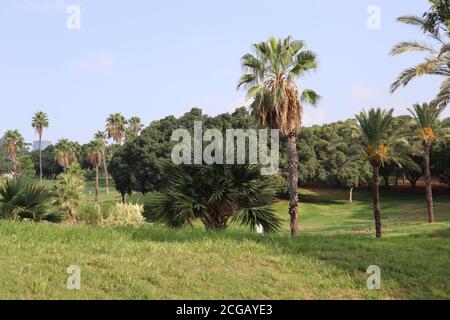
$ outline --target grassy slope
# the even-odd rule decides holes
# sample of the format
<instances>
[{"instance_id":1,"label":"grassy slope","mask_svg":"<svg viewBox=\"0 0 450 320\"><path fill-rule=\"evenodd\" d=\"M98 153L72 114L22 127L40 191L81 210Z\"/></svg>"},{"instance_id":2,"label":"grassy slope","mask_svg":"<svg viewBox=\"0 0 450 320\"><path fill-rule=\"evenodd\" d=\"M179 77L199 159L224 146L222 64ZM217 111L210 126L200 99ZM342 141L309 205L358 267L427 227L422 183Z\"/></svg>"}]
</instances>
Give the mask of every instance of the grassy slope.
<instances>
[{"instance_id":1,"label":"grassy slope","mask_svg":"<svg viewBox=\"0 0 450 320\"><path fill-rule=\"evenodd\" d=\"M436 200L438 223L431 226L427 224L422 193L389 192L383 194L383 213L386 232L384 240L374 240L369 192L363 191L355 193L355 203L351 206L344 201L346 194L342 191L310 189L303 192L300 218L302 235L293 242L285 231L274 238L259 236L245 229L233 227L225 233L217 234L206 233L201 228L175 231L156 225L148 225L139 229L120 229L112 230L83 226L19 224L0 221L0 298L115 298L150 299L169 298L284 299L351 298L377 299L450 298L450 196L438 195ZM367 266L376 264L382 268L383 288L379 291L365 290ZM67 266L76 264L82 268L82 291L70 291L65 288ZM282 201L275 206L285 220L284 229L288 231L287 204ZM117 194L110 194L105 201L117 200Z\"/></svg>"}]
</instances>

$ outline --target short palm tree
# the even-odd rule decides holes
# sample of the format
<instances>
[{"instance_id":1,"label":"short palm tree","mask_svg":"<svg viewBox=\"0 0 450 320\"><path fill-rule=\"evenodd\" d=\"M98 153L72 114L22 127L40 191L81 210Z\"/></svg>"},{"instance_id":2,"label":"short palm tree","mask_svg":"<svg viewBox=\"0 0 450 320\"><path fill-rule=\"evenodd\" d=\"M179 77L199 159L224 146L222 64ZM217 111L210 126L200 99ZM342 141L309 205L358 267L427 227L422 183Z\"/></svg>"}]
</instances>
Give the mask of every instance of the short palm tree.
<instances>
[{"instance_id":1,"label":"short palm tree","mask_svg":"<svg viewBox=\"0 0 450 320\"><path fill-rule=\"evenodd\" d=\"M102 155L103 145L101 141L97 140L93 140L88 146L87 154L88 160L95 168L96 174L96 185L95 202L98 203L99 201L99 166L102 160Z\"/></svg>"},{"instance_id":2,"label":"short palm tree","mask_svg":"<svg viewBox=\"0 0 450 320\"><path fill-rule=\"evenodd\" d=\"M288 138L288 145L290 192L290 203L289 212L291 219L291 233L294 238L298 232L298 224L297 220L298 210L298 166L297 137L300 133L302 121L302 103L316 104L319 98L318 94L309 89L299 92L296 81L308 71L316 69L317 65L316 55L311 51L305 49L304 41L295 41L289 36L288 38L278 40L272 37L266 42L257 43L253 45L254 54L247 54L242 57L242 68L244 72L238 84L238 88L242 87L247 90L247 97L254 99L251 107L259 119L260 127L269 127L273 129L279 129L282 135Z\"/></svg>"},{"instance_id":3,"label":"short palm tree","mask_svg":"<svg viewBox=\"0 0 450 320\"><path fill-rule=\"evenodd\" d=\"M107 194L109 194L109 176L108 169L106 161L106 154L105 149L106 151L106 145L107 135L104 131L100 131L95 134L95 140L98 140L102 145L102 156L104 171L105 178L105 182L106 190Z\"/></svg>"},{"instance_id":4,"label":"short palm tree","mask_svg":"<svg viewBox=\"0 0 450 320\"><path fill-rule=\"evenodd\" d=\"M74 172L68 172L59 176L57 181L53 187L53 191L56 196L54 204L59 207L65 212L66 212L70 221L77 222L77 216L76 211L82 202L84 194L85 186L85 182L82 176Z\"/></svg>"},{"instance_id":5,"label":"short palm tree","mask_svg":"<svg viewBox=\"0 0 450 320\"><path fill-rule=\"evenodd\" d=\"M32 126L36 131L38 135L39 139L39 174L40 180L42 183L43 178L42 161L42 140L43 130L47 128L48 128L49 124L48 116L44 112L40 111L36 112L32 120Z\"/></svg>"},{"instance_id":6,"label":"short palm tree","mask_svg":"<svg viewBox=\"0 0 450 320\"><path fill-rule=\"evenodd\" d=\"M388 140L388 135L393 118L393 109L388 111L379 109L372 109L368 112L364 111L357 115L356 118L358 123L357 127L358 131L364 151L365 158L369 161L372 167L373 179L374 218L375 218L376 235L377 239L382 237L381 207L380 204L380 193L379 189L380 183L379 175L380 167L387 161L389 150L387 146Z\"/></svg>"},{"instance_id":7,"label":"short palm tree","mask_svg":"<svg viewBox=\"0 0 450 320\"><path fill-rule=\"evenodd\" d=\"M17 154L24 150L25 144L23 136L16 130L9 130L4 134L3 139L3 146L5 150L9 155L11 159L13 168L13 176L17 178Z\"/></svg>"},{"instance_id":8,"label":"short palm tree","mask_svg":"<svg viewBox=\"0 0 450 320\"><path fill-rule=\"evenodd\" d=\"M139 117L132 117L128 122L128 126L127 131L136 137L139 136L143 127L143 126Z\"/></svg>"},{"instance_id":9,"label":"short palm tree","mask_svg":"<svg viewBox=\"0 0 450 320\"><path fill-rule=\"evenodd\" d=\"M269 184L260 174L260 168L255 166L237 165L213 165L177 166L169 162L164 164L165 179L166 183L162 191L156 195L151 207L157 218L165 222L172 227L179 227L192 225L194 221L198 219L202 221L206 229L213 231L226 230L230 221L256 228L256 226L262 226L265 232L273 232L278 230L281 225L280 220L272 210L271 206L275 198L275 192Z\"/></svg>"},{"instance_id":10,"label":"short palm tree","mask_svg":"<svg viewBox=\"0 0 450 320\"><path fill-rule=\"evenodd\" d=\"M412 109L408 109L412 116L413 120L411 133L415 136L414 138L418 139L422 145L425 165L424 170L426 190L426 198L429 221L431 223L435 222L433 203L433 196L431 175L430 168L430 152L432 143L437 139L444 136L445 132L443 132L446 128L441 127L439 118L445 108L445 105L438 106L434 104L415 104Z\"/></svg>"},{"instance_id":11,"label":"short palm tree","mask_svg":"<svg viewBox=\"0 0 450 320\"><path fill-rule=\"evenodd\" d=\"M398 18L399 22L419 27L427 35L432 39L439 48L437 49L432 45L422 41L407 41L398 43L391 51L391 55L398 55L407 52L423 52L428 54L424 62L403 71L395 82L391 85L391 92L395 92L399 87L408 85L411 80L424 75L435 75L444 77L438 96L433 103L439 106L447 105L450 100L450 34L449 30L450 26L450 12L448 0L430 0L431 10L422 17L414 16L403 16Z\"/></svg>"},{"instance_id":12,"label":"short palm tree","mask_svg":"<svg viewBox=\"0 0 450 320\"><path fill-rule=\"evenodd\" d=\"M109 138L114 140L115 143L120 144L121 144L126 132L126 130L127 120L119 113L115 113L117 114L112 114L107 118L106 125L106 129Z\"/></svg>"}]
</instances>

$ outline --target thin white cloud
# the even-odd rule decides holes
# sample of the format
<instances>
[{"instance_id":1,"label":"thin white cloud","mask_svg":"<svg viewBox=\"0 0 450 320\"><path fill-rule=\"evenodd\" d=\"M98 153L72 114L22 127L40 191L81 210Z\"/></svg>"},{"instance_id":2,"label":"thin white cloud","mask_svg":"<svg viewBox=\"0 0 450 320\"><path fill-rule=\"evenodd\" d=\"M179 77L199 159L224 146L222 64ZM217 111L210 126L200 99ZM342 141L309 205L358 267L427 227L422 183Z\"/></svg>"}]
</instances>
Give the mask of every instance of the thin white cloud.
<instances>
[{"instance_id":1,"label":"thin white cloud","mask_svg":"<svg viewBox=\"0 0 450 320\"><path fill-rule=\"evenodd\" d=\"M73 65L74 69L79 72L102 73L107 73L111 71L113 66L113 60L112 53L104 51L105 52L97 52L90 55L86 60L80 61L76 61Z\"/></svg>"}]
</instances>

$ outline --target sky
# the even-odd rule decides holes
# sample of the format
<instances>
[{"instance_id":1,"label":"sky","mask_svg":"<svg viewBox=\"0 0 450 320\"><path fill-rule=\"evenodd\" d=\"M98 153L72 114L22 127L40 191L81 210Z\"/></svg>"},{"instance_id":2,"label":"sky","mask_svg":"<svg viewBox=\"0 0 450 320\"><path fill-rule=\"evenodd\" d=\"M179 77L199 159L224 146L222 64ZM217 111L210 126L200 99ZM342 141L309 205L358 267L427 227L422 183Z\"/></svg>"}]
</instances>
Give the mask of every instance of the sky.
<instances>
[{"instance_id":1,"label":"sky","mask_svg":"<svg viewBox=\"0 0 450 320\"><path fill-rule=\"evenodd\" d=\"M169 115L179 116L197 106L212 116L232 110L246 104L244 92L235 89L241 73L240 58L251 50L251 44L265 40L272 36L279 38L289 35L306 42L308 48L316 52L320 62L318 70L299 80L299 88L314 88L323 98L317 108L306 107L304 113L305 125L322 124L350 118L363 109L374 107L394 108L397 115L404 113L413 103L430 101L438 91L440 79L429 77L418 80L393 95L389 94L389 86L403 69L418 63L423 57L414 53L391 58L388 54L393 45L399 41L422 39L419 29L397 23L396 17L407 14L422 14L427 8L427 0L317 0L313 1L299 0L177 0L0 0L0 135L10 129L18 129L29 143L37 138L29 123L35 111L45 111L50 119L50 128L44 132L44 139L54 141L64 137L84 143L92 139L95 132L104 129L107 115L120 111L125 117L139 116L145 125ZM69 29L67 8L75 4L80 10L80 29ZM376 15L369 9L373 4L379 8L379 28L367 27Z\"/></svg>"}]
</instances>

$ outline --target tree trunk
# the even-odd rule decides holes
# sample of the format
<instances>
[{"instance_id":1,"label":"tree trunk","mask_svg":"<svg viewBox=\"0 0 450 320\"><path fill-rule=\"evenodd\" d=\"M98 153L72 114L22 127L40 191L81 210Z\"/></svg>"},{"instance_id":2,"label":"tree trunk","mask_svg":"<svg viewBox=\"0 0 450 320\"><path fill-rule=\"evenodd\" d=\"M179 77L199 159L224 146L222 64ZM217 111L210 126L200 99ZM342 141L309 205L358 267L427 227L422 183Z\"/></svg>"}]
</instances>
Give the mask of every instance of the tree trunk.
<instances>
[{"instance_id":1,"label":"tree trunk","mask_svg":"<svg viewBox=\"0 0 450 320\"><path fill-rule=\"evenodd\" d=\"M382 228L381 215L380 198L379 185L380 187L379 174L379 169L380 169L379 165L373 165L373 187L374 209L374 213L376 232L376 237L381 239L382 235Z\"/></svg>"},{"instance_id":2,"label":"tree trunk","mask_svg":"<svg viewBox=\"0 0 450 320\"><path fill-rule=\"evenodd\" d=\"M432 185L430 167L430 144L425 142L424 145L425 168L425 176L426 196L426 200L428 213L429 223L434 223L435 221L433 203L433 198Z\"/></svg>"},{"instance_id":3,"label":"tree trunk","mask_svg":"<svg viewBox=\"0 0 450 320\"><path fill-rule=\"evenodd\" d=\"M12 156L13 173L13 177L16 178L17 176L17 163L16 156Z\"/></svg>"},{"instance_id":4,"label":"tree trunk","mask_svg":"<svg viewBox=\"0 0 450 320\"><path fill-rule=\"evenodd\" d=\"M297 140L297 137L295 133L291 133L288 140L289 147L288 157L289 155L289 179L290 201L289 212L291 221L290 222L291 233L292 237L296 237L298 233L298 223L297 219L298 213L298 165Z\"/></svg>"},{"instance_id":5,"label":"tree trunk","mask_svg":"<svg viewBox=\"0 0 450 320\"><path fill-rule=\"evenodd\" d=\"M352 204L353 200L353 192L354 188L352 187L351 186L349 193L349 203Z\"/></svg>"},{"instance_id":6,"label":"tree trunk","mask_svg":"<svg viewBox=\"0 0 450 320\"><path fill-rule=\"evenodd\" d=\"M95 202L98 203L99 201L99 167L97 164L96 169L96 187L95 198Z\"/></svg>"},{"instance_id":7,"label":"tree trunk","mask_svg":"<svg viewBox=\"0 0 450 320\"><path fill-rule=\"evenodd\" d=\"M106 189L106 193L109 194L109 179L108 172L106 164L105 150L103 148L102 150L103 164L104 168L105 180Z\"/></svg>"},{"instance_id":8,"label":"tree trunk","mask_svg":"<svg viewBox=\"0 0 450 320\"><path fill-rule=\"evenodd\" d=\"M40 181L42 184L43 179L42 166L42 134L39 134L39 173Z\"/></svg>"}]
</instances>

